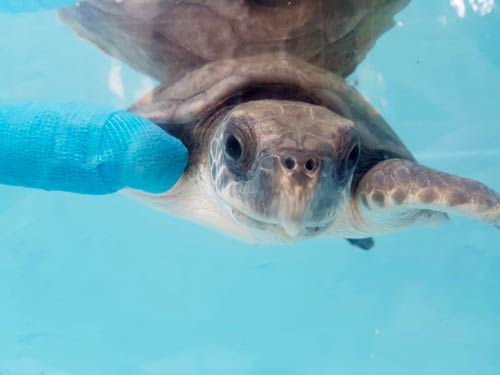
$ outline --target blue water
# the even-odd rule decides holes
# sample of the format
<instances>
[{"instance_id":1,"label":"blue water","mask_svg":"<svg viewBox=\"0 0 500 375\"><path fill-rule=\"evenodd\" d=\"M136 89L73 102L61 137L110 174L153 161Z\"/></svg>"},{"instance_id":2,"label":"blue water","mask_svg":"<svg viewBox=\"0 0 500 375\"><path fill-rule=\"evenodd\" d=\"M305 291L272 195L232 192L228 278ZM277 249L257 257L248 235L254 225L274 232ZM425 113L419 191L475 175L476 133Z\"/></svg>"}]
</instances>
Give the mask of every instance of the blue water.
<instances>
[{"instance_id":1,"label":"blue water","mask_svg":"<svg viewBox=\"0 0 500 375\"><path fill-rule=\"evenodd\" d=\"M220 374L243 375L410 374L500 375L500 233L491 227L457 217L448 226L432 229L417 229L378 238L376 248L370 253L354 250L342 239L323 239L286 246L250 247L201 227L161 214L123 196L89 197L0 186L0 375L201 375ZM351 79L359 81L359 89L373 102L424 164L479 180L500 191L500 10L498 3L490 14L479 15L467 4L464 18L446 1L416 1L397 17L401 24L383 37ZM124 108L153 83L110 59L89 44L78 40L49 13L14 16L0 15L0 100L76 100Z\"/></svg>"}]
</instances>

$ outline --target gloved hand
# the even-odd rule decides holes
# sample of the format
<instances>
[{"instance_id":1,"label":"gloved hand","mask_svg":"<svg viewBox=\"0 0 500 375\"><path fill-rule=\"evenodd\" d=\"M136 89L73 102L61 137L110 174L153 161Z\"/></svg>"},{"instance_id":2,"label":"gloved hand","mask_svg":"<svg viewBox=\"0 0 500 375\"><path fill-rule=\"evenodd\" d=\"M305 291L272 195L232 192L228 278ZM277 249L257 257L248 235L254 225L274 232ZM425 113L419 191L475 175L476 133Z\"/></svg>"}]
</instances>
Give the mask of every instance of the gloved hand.
<instances>
[{"instance_id":1,"label":"gloved hand","mask_svg":"<svg viewBox=\"0 0 500 375\"><path fill-rule=\"evenodd\" d=\"M81 104L55 104L49 105L27 103L14 105L0 105L0 184L5 184L38 188L49 190L58 190L89 194L103 194L115 192L125 187L131 187L153 193L163 193L173 186L182 174L187 162L187 151L180 141L169 135L153 123L126 112L114 112ZM0 11L17 12L51 9L75 3L75 0L0 0Z\"/></svg>"},{"instance_id":2,"label":"gloved hand","mask_svg":"<svg viewBox=\"0 0 500 375\"><path fill-rule=\"evenodd\" d=\"M105 194L115 192L125 187L130 187L152 193L161 193L171 188L182 174L187 162L187 151L180 141L171 136L155 124L145 119L124 111L112 112L96 107L72 103L48 105L28 103L12 105L0 105L0 183L4 184L31 187L49 190L58 190L88 194Z\"/></svg>"}]
</instances>

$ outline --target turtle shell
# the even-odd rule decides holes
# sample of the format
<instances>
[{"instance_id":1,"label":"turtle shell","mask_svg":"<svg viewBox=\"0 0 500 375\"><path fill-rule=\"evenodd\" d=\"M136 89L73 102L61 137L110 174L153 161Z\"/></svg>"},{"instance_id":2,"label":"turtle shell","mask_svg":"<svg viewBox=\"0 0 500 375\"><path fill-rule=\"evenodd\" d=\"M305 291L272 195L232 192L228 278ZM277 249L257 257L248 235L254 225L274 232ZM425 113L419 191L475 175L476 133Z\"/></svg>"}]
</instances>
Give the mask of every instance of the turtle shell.
<instances>
[{"instance_id":1,"label":"turtle shell","mask_svg":"<svg viewBox=\"0 0 500 375\"><path fill-rule=\"evenodd\" d=\"M394 25L393 16L408 4L410 0L194 0L187 1L170 0L87 0L59 11L60 18L84 38L94 43L107 53L127 63L134 68L162 82L172 81L187 72L214 61L274 52L291 54L343 76L349 75L364 58L379 36Z\"/></svg>"},{"instance_id":2,"label":"turtle shell","mask_svg":"<svg viewBox=\"0 0 500 375\"><path fill-rule=\"evenodd\" d=\"M205 119L218 110L252 100L269 99L301 101L325 107L342 116L353 121L360 135L361 143L361 159L354 177L354 185L365 172L380 161L395 158L414 160L412 155L374 107L339 75L292 56L268 54L238 59L226 59L206 65L189 73L174 83L161 85L133 105L129 110L162 126L179 138L188 146L193 157L199 153L192 139L186 138L186 130L190 124L196 124L198 128L203 128ZM192 137L191 133L187 131L187 137Z\"/></svg>"}]
</instances>

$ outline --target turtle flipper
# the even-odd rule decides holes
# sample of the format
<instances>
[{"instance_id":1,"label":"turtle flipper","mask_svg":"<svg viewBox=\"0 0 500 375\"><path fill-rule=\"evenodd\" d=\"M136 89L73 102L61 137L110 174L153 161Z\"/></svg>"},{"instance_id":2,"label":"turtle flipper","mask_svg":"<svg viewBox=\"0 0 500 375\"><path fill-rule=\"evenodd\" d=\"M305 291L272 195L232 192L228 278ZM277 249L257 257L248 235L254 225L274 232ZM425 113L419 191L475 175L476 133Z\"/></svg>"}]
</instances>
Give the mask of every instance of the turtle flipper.
<instances>
[{"instance_id":1,"label":"turtle flipper","mask_svg":"<svg viewBox=\"0 0 500 375\"><path fill-rule=\"evenodd\" d=\"M347 238L346 240L353 246L363 250L369 250L374 246L374 242L373 238L369 237L368 238L364 238L354 239Z\"/></svg>"},{"instance_id":2,"label":"turtle flipper","mask_svg":"<svg viewBox=\"0 0 500 375\"><path fill-rule=\"evenodd\" d=\"M141 0L126 1L102 0L87 0L59 10L58 15L61 21L69 26L78 36L91 42L107 54L124 62L139 71L162 82L172 80L183 74L195 65L200 63L200 58L194 54L182 48L165 36L169 17L168 12L175 1Z\"/></svg>"},{"instance_id":3,"label":"turtle flipper","mask_svg":"<svg viewBox=\"0 0 500 375\"><path fill-rule=\"evenodd\" d=\"M500 194L477 181L448 174L423 166L411 161L399 159L392 159L378 163L363 176L356 189L357 207L362 220L367 227L382 232L419 222L432 222L443 218L448 213L457 214L473 218L498 227L500 226Z\"/></svg>"}]
</instances>

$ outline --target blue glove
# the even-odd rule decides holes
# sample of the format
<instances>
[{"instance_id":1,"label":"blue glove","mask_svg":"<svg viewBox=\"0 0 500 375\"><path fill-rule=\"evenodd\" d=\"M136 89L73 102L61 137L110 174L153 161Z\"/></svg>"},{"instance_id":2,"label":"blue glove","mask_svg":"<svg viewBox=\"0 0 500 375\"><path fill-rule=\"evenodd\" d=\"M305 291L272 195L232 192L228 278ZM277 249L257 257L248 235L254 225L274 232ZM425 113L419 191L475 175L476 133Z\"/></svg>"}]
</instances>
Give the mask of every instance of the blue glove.
<instances>
[{"instance_id":1,"label":"blue glove","mask_svg":"<svg viewBox=\"0 0 500 375\"><path fill-rule=\"evenodd\" d=\"M187 152L184 146L177 140L152 123L127 112L111 112L99 108L76 104L56 104L52 105L32 104L22 104L0 107L0 184L5 184L88 194L103 194L115 192L125 187L130 187L153 193L165 192L174 185L183 172L187 162ZM76 3L76 0L0 0L0 11L19 12L54 9Z\"/></svg>"},{"instance_id":2,"label":"blue glove","mask_svg":"<svg viewBox=\"0 0 500 375\"><path fill-rule=\"evenodd\" d=\"M124 111L112 112L95 107L78 104L54 104L48 105L27 103L23 104L0 106L0 183L51 190L57 190L88 194L105 194L115 192L125 187L130 187L152 193L165 192L174 185L182 174L187 162L187 151L180 141L171 136L155 124L145 119Z\"/></svg>"},{"instance_id":3,"label":"blue glove","mask_svg":"<svg viewBox=\"0 0 500 375\"><path fill-rule=\"evenodd\" d=\"M14 12L12 13L34 11L54 9L75 4L78 1L72 0L0 0L0 12Z\"/></svg>"}]
</instances>

